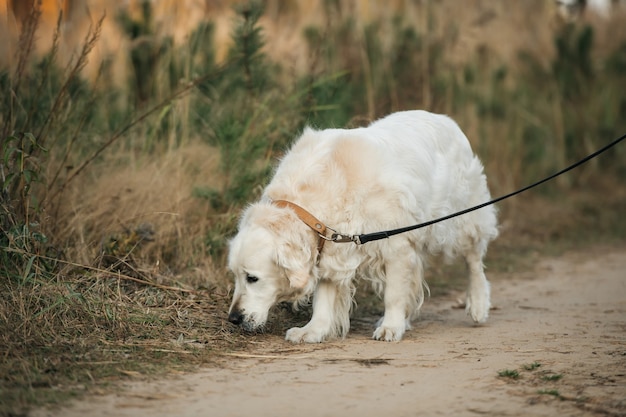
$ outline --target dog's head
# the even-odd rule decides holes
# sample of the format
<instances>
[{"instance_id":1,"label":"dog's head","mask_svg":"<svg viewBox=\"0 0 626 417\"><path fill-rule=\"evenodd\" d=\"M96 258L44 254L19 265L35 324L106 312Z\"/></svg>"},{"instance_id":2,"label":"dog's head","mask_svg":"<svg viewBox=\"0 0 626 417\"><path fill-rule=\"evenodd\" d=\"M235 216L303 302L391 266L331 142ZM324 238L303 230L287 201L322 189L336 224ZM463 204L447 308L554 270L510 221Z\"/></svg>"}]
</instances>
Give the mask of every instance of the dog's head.
<instances>
[{"instance_id":1,"label":"dog's head","mask_svg":"<svg viewBox=\"0 0 626 417\"><path fill-rule=\"evenodd\" d=\"M230 242L228 265L235 277L235 290L229 313L229 321L242 327L249 332L261 329L266 323L270 309L278 302L287 301L295 301L311 293L314 285L312 277L316 255L315 236L307 226L301 222L291 209L278 207L270 203L256 203L248 208L242 216L237 235Z\"/></svg>"}]
</instances>

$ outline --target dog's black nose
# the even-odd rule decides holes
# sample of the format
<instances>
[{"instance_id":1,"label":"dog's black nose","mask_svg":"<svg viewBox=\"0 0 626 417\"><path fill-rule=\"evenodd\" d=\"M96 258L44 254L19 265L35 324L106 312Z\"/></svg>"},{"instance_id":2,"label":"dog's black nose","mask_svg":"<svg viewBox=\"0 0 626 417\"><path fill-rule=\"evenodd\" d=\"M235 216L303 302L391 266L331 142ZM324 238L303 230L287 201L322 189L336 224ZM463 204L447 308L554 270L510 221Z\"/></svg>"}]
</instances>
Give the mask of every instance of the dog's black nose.
<instances>
[{"instance_id":1,"label":"dog's black nose","mask_svg":"<svg viewBox=\"0 0 626 417\"><path fill-rule=\"evenodd\" d=\"M228 320L232 323L236 325L241 325L243 321L244 316L243 315L240 311L232 311L229 315Z\"/></svg>"}]
</instances>

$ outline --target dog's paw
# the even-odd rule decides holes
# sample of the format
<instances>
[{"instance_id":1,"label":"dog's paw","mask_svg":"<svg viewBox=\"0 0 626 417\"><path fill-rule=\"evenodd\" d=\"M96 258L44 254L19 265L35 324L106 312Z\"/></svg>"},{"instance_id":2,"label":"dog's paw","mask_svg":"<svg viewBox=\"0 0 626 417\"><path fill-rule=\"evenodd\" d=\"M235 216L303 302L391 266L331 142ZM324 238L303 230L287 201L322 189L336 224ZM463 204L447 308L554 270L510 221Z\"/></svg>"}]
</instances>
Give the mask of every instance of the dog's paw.
<instances>
[{"instance_id":1,"label":"dog's paw","mask_svg":"<svg viewBox=\"0 0 626 417\"><path fill-rule=\"evenodd\" d=\"M308 327L306 326L301 328L297 327L292 328L287 331L285 339L293 343L320 343L324 341L325 337L324 333Z\"/></svg>"},{"instance_id":2,"label":"dog's paw","mask_svg":"<svg viewBox=\"0 0 626 417\"><path fill-rule=\"evenodd\" d=\"M486 322L489 314L490 305L489 294L482 294L477 297L470 294L466 299L466 312L472 319L476 323L482 323Z\"/></svg>"},{"instance_id":3,"label":"dog's paw","mask_svg":"<svg viewBox=\"0 0 626 417\"><path fill-rule=\"evenodd\" d=\"M392 341L397 341L401 340L406 329L406 326L394 327L380 325L374 332L373 337L374 339L378 340L391 342Z\"/></svg>"}]
</instances>

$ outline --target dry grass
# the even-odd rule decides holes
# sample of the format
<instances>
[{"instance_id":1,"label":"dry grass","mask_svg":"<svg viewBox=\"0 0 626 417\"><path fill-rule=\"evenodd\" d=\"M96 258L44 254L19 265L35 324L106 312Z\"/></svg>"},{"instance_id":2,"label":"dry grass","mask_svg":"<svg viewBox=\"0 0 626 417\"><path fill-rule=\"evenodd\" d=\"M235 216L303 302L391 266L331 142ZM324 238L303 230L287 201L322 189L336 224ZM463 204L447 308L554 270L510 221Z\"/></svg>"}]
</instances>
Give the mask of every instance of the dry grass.
<instances>
[{"instance_id":1,"label":"dry grass","mask_svg":"<svg viewBox=\"0 0 626 417\"><path fill-rule=\"evenodd\" d=\"M115 151L88 176L81 176L66 190L58 217L64 221L57 225L57 240L65 244L65 252L46 260L57 267L54 277L35 271L26 271L24 276L1 282L4 295L0 301L0 344L3 356L0 368L1 415L16 412L37 404L59 401L90 388L97 389L116 379L215 364L221 359L214 351L230 350L245 344L242 335L227 326L225 314L229 301L227 281L222 266L215 266L201 239L217 220L205 203L191 196L192 186L202 184L219 187L216 173L219 160L215 149L199 144L189 144L166 153L156 160L149 157L128 161L125 153ZM148 242L132 238L132 232L148 224L153 232ZM113 237L121 243L113 250L106 245Z\"/></svg>"},{"instance_id":2,"label":"dry grass","mask_svg":"<svg viewBox=\"0 0 626 417\"><path fill-rule=\"evenodd\" d=\"M1 367L3 408L0 412L5 413L50 400L49 395L63 397L89 385L97 386L132 372L147 374L177 369L185 370L198 365L215 363L213 349L231 349L242 343L237 335L225 330L223 317L227 296L215 289L181 292L138 284L114 273L91 269L79 278L64 267L71 275L59 274L57 283L40 282L25 286L10 288L0 304L3 323L12 325L11 330L3 324L1 345L6 349Z\"/></svg>"},{"instance_id":3,"label":"dry grass","mask_svg":"<svg viewBox=\"0 0 626 417\"><path fill-rule=\"evenodd\" d=\"M132 153L122 150L114 151L92 175L79 178L66 192L59 216L64 222L58 226L57 236L60 242L72 241L79 243L66 256L88 266L102 253L104 243L113 235L127 233L141 227L151 228L154 234L149 242L145 242L134 252L135 256L150 260L154 273L159 273L159 266L168 266L175 269L185 267L176 260L202 266L206 251L198 249L204 245L200 240L218 220L206 202L192 196L193 187L204 186L220 189L219 150L201 143L192 143L167 151L157 159L149 154L132 161Z\"/></svg>"}]
</instances>

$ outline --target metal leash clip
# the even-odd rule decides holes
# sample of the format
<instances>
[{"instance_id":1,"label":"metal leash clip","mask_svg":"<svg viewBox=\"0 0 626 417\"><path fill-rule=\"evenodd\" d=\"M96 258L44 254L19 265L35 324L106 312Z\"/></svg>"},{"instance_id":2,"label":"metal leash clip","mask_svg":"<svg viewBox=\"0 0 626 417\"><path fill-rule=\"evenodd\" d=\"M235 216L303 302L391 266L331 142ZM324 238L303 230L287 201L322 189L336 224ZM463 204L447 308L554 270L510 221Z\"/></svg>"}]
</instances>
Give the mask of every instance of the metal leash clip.
<instances>
[{"instance_id":1,"label":"metal leash clip","mask_svg":"<svg viewBox=\"0 0 626 417\"><path fill-rule=\"evenodd\" d=\"M330 237L324 236L320 234L319 236L324 239L330 241L338 243L347 243L352 242L358 245L362 244L361 243L358 235L351 235L339 233L335 230L327 226L327 230L328 229L334 232Z\"/></svg>"}]
</instances>

